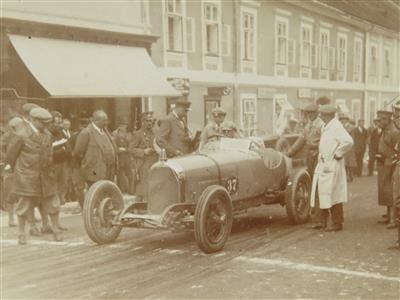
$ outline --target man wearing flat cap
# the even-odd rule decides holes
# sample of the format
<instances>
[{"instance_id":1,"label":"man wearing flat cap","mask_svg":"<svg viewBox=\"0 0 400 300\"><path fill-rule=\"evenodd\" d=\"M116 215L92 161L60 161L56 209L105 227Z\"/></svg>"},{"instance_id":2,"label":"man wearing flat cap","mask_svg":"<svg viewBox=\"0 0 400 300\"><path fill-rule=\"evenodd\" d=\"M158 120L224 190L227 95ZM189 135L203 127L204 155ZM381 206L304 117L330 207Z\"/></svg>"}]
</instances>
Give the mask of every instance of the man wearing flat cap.
<instances>
[{"instance_id":1,"label":"man wearing flat cap","mask_svg":"<svg viewBox=\"0 0 400 300\"><path fill-rule=\"evenodd\" d=\"M395 148L399 138L399 133L392 121L392 112L381 110L377 112L379 120L380 118L379 125L382 131L378 146L378 153L376 156L377 160L378 178L378 205L386 207L387 211L386 218L377 222L387 224L388 229L396 228L395 221L395 213L393 199L393 189L392 185L393 173L393 158L396 152Z\"/></svg>"},{"instance_id":2,"label":"man wearing flat cap","mask_svg":"<svg viewBox=\"0 0 400 300\"><path fill-rule=\"evenodd\" d=\"M305 118L307 119L307 123L303 131L300 136L296 141L291 147L287 153L289 157L292 157L305 146L306 158L307 169L311 177L313 176L316 165L317 164L319 143L321 135L321 130L324 124L322 120L318 116L318 106L314 104L310 104L305 106L303 110Z\"/></svg>"},{"instance_id":3,"label":"man wearing flat cap","mask_svg":"<svg viewBox=\"0 0 400 300\"><path fill-rule=\"evenodd\" d=\"M220 139L223 136L221 124L223 123L226 115L226 111L222 108L221 107L217 107L212 110L212 116L208 123L203 129L200 136L200 141L199 148L200 150L209 142Z\"/></svg>"},{"instance_id":4,"label":"man wearing flat cap","mask_svg":"<svg viewBox=\"0 0 400 300\"><path fill-rule=\"evenodd\" d=\"M311 204L314 208L317 196L318 198L321 211L320 216L320 222L312 227L316 229L324 229L327 231L339 231L343 229L343 224L344 220L343 213L343 203L347 202L347 186L345 165L343 157L351 149L353 141L351 137L337 118L335 119L336 107L329 104L321 106L319 110L321 118L325 125L322 129L321 137L319 147L318 163L316 167L313 179L311 194ZM329 214L331 215L332 225L328 227L327 225Z\"/></svg>"},{"instance_id":5,"label":"man wearing flat cap","mask_svg":"<svg viewBox=\"0 0 400 300\"><path fill-rule=\"evenodd\" d=\"M393 198L395 214L396 219L397 231L397 238L396 247L400 250L400 100L399 100L393 104L393 123L395 127L398 131L398 137L397 142L395 148L395 155L393 160L394 168L392 184L393 186Z\"/></svg>"},{"instance_id":6,"label":"man wearing flat cap","mask_svg":"<svg viewBox=\"0 0 400 300\"><path fill-rule=\"evenodd\" d=\"M176 103L174 109L168 115L165 119L160 120L158 129L156 133L156 140L157 144L161 149L165 149L166 153L169 158L186 154L190 153L192 150L192 140L190 136L189 131L187 124L187 113L190 109L191 102L187 101L183 99L179 99Z\"/></svg>"},{"instance_id":7,"label":"man wearing flat cap","mask_svg":"<svg viewBox=\"0 0 400 300\"><path fill-rule=\"evenodd\" d=\"M20 244L26 244L25 223L32 214L35 204L42 207L45 214L50 216L52 230L56 241L62 241L62 236L59 227L59 215L60 203L57 194L57 183L52 152L52 138L50 133L46 128L52 119L51 114L46 110L42 108L33 108L30 112L31 121L29 125L29 131L27 130L23 136L19 136L12 143L7 150L6 161L14 170L14 187L13 191L18 200L16 208L16 213L18 217L19 229L19 233L18 240Z\"/></svg>"},{"instance_id":8,"label":"man wearing flat cap","mask_svg":"<svg viewBox=\"0 0 400 300\"><path fill-rule=\"evenodd\" d=\"M136 192L135 190L135 195L139 196L142 200L146 200L147 196L147 188L148 174L151 167L158 160L158 156L154 148L154 139L155 137L153 129L154 123L153 112L144 112L141 116L141 128L134 132L131 142L129 146L129 152L133 159L135 182Z\"/></svg>"}]
</instances>

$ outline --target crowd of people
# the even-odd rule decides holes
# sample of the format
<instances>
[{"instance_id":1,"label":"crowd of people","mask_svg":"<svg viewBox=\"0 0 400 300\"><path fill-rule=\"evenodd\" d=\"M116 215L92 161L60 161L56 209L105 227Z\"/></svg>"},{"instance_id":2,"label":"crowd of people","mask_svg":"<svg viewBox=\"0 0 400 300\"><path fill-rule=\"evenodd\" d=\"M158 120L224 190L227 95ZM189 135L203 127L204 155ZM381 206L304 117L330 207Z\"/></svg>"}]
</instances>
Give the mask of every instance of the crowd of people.
<instances>
[{"instance_id":1,"label":"crowd of people","mask_svg":"<svg viewBox=\"0 0 400 300\"><path fill-rule=\"evenodd\" d=\"M301 149L305 149L307 168L309 173L313 180L311 203L314 207L315 223L311 228L318 229L323 229L327 231L339 231L343 229L343 203L347 202L347 182L353 181L353 177L363 176L364 160L368 158L367 170L370 177L377 168L377 203L386 208L386 212L378 222L386 225L387 229L398 228L398 236L397 247L400 242L400 109L400 101L393 101L392 110L379 110L370 128L366 129L364 125L364 120L358 120L357 126L347 113L338 112L335 106L329 104L330 100L325 97L322 97L316 101L321 105L311 104L303 108L303 115L306 120L304 128L300 132L300 136L287 152L288 157L293 157ZM328 218L330 214L333 223L328 227Z\"/></svg>"},{"instance_id":2,"label":"crowd of people","mask_svg":"<svg viewBox=\"0 0 400 300\"><path fill-rule=\"evenodd\" d=\"M9 226L19 226L18 243L27 244L26 227L28 223L30 235L53 234L55 241L63 241L63 231L68 230L59 222L60 206L69 201L78 201L82 209L84 205L85 193L92 184L100 180L115 181L123 193L132 194L140 201L147 201L147 180L150 168L162 155L170 158L202 150L206 144L224 137L241 138L241 133L233 122L225 121L226 113L221 107L214 108L208 123L199 134L192 136L187 125L187 113L190 108L190 101L178 100L170 113L162 119L156 120L152 112L143 112L141 116L141 128L135 132L128 132L128 124L120 124L114 132L108 132L108 115L102 110L95 111L90 119L81 123L77 131L71 132L71 122L58 111L51 112L33 103L24 103L20 116L10 119L7 130L0 138L2 174L2 187L5 198L4 205L9 215ZM382 221L390 228L396 228L395 219L399 217L400 186L400 100L393 105L393 113L385 110L379 111L372 127L366 130L363 120L358 120L357 127L347 114L340 113L327 97L321 97L318 101L303 108L301 122L293 119L285 133L297 133L300 137L285 151L287 156L294 157L300 151L304 151L308 171L313 180L311 195L311 202L315 209L316 223L311 227L331 231L343 230L343 203L347 202L347 182L353 180L353 176L362 176L365 157L368 152L368 175L373 175L376 164L378 175L378 204L387 207L387 212ZM37 226L35 211L36 207L40 214L41 227ZM328 216L333 220L328 227Z\"/></svg>"}]
</instances>

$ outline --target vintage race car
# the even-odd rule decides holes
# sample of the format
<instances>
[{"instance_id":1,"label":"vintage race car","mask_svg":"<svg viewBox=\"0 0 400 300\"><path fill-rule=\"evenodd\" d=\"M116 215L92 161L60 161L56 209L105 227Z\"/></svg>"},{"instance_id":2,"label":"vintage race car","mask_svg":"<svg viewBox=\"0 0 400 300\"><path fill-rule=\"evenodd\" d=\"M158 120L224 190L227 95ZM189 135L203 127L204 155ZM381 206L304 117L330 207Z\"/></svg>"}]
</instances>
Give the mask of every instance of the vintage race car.
<instances>
[{"instance_id":1,"label":"vintage race car","mask_svg":"<svg viewBox=\"0 0 400 300\"><path fill-rule=\"evenodd\" d=\"M84 225L89 236L96 243L101 244L113 242L119 235L122 227L165 229L174 231L187 230L194 230L196 241L200 249L207 253L217 252L223 248L230 234L234 214L249 208L267 204L280 204L285 206L291 223L298 224L306 222L310 216L309 192L311 184L309 175L304 166L292 168L292 160L279 151L265 147L264 141L256 138L223 138L219 140L209 143L199 152L171 159L162 159L153 165L150 171L148 181L148 198L146 202L125 201L117 185L110 181L100 181L93 184L87 192L83 212Z\"/></svg>"}]
</instances>

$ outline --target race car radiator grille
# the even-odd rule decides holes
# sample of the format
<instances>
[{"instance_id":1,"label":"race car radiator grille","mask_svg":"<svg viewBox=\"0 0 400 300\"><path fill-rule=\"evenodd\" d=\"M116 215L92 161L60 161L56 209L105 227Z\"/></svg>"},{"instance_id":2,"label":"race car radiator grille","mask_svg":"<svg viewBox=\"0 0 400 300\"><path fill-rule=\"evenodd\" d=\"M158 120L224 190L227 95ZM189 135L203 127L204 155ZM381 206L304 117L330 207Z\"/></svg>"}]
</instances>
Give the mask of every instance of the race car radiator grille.
<instances>
[{"instance_id":1,"label":"race car radiator grille","mask_svg":"<svg viewBox=\"0 0 400 300\"><path fill-rule=\"evenodd\" d=\"M179 203L179 185L175 176L173 172L170 168L166 167L158 167L152 169L149 175L148 194L148 207L149 213L154 214L161 214L166 208L172 204Z\"/></svg>"}]
</instances>

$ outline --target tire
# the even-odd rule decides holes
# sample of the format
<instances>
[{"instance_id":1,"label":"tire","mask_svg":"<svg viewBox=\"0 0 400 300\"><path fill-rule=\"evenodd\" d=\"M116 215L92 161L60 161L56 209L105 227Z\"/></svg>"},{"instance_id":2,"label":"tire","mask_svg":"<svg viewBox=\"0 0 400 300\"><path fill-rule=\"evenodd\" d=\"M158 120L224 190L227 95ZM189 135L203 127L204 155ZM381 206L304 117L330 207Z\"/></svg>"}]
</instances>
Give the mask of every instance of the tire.
<instances>
[{"instance_id":1,"label":"tire","mask_svg":"<svg viewBox=\"0 0 400 300\"><path fill-rule=\"evenodd\" d=\"M122 195L117 185L110 181L105 180L101 180L92 185L87 192L83 207L83 219L85 228L88 235L92 240L98 244L105 244L114 242L119 235L122 229L122 226L115 226L111 224L112 218L120 212L122 211L124 204ZM106 216L107 224L103 223ZM108 213L111 209L111 212L107 214Z\"/></svg>"},{"instance_id":2,"label":"tire","mask_svg":"<svg viewBox=\"0 0 400 300\"><path fill-rule=\"evenodd\" d=\"M223 248L230 234L233 220L232 203L228 192L221 186L213 185L206 188L201 195L197 204L195 212L194 225L195 238L198 246L204 253L211 253L219 251ZM216 218L220 218L217 221Z\"/></svg>"},{"instance_id":3,"label":"tire","mask_svg":"<svg viewBox=\"0 0 400 300\"><path fill-rule=\"evenodd\" d=\"M310 177L308 173L304 168L295 174L292 180L292 185L288 187L286 195L286 208L287 214L289 219L292 224L302 224L307 222L310 218L311 212L310 199L311 181Z\"/></svg>"}]
</instances>

